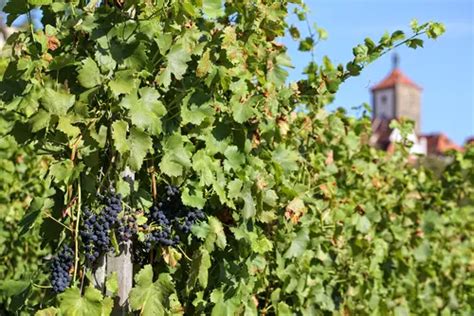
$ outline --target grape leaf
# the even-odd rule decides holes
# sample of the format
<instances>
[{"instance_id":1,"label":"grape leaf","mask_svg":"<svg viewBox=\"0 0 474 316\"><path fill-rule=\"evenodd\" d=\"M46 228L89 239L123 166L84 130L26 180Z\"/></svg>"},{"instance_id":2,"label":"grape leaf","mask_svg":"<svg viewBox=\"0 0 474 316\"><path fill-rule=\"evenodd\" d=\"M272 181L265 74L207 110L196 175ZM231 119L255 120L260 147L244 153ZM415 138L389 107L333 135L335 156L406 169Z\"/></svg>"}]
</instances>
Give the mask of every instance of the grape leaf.
<instances>
[{"instance_id":1,"label":"grape leaf","mask_svg":"<svg viewBox=\"0 0 474 316\"><path fill-rule=\"evenodd\" d=\"M72 122L70 118L66 116L60 116L59 119L57 129L61 131L71 138L73 138L77 137L80 133L80 129L76 126L72 125Z\"/></svg>"},{"instance_id":2,"label":"grape leaf","mask_svg":"<svg viewBox=\"0 0 474 316\"><path fill-rule=\"evenodd\" d=\"M109 86L112 92L116 97L122 94L128 94L132 92L136 87L136 81L133 75L134 73L133 71L129 70L122 70L115 73L115 79L109 82Z\"/></svg>"},{"instance_id":3,"label":"grape leaf","mask_svg":"<svg viewBox=\"0 0 474 316\"><path fill-rule=\"evenodd\" d=\"M166 56L167 62L167 66L162 70L157 78L157 82L165 87L169 86L171 82L171 74L178 80L182 80L183 76L187 69L187 63L191 58L191 53L187 52L181 43L177 43L172 46L170 50Z\"/></svg>"},{"instance_id":4,"label":"grape leaf","mask_svg":"<svg viewBox=\"0 0 474 316\"><path fill-rule=\"evenodd\" d=\"M81 296L80 289L76 288L69 288L63 293L59 295L60 305L60 311L66 316L82 316L99 315L103 315L103 308L102 304L104 300L100 291L92 287L88 287L85 292L84 296Z\"/></svg>"},{"instance_id":5,"label":"grape leaf","mask_svg":"<svg viewBox=\"0 0 474 316\"><path fill-rule=\"evenodd\" d=\"M75 99L74 95L72 95L64 91L56 91L50 88L46 88L42 97L41 98L41 102L44 107L49 113L54 114L61 116L65 115L69 109L74 105Z\"/></svg>"},{"instance_id":6,"label":"grape leaf","mask_svg":"<svg viewBox=\"0 0 474 316\"><path fill-rule=\"evenodd\" d=\"M140 315L147 316L154 316L167 315L168 297L175 291L169 274L160 274L157 281L153 282L153 270L151 265L146 265L135 277L136 286L130 291L129 299L132 310L136 311L140 311Z\"/></svg>"},{"instance_id":7,"label":"grape leaf","mask_svg":"<svg viewBox=\"0 0 474 316\"><path fill-rule=\"evenodd\" d=\"M124 98L120 104L129 110L130 117L133 124L141 129L149 131L152 135L159 135L162 130L161 118L166 114L166 109L162 103L158 100L159 96L158 92L154 88L147 87L140 89L141 98L138 98L136 94L132 94Z\"/></svg>"},{"instance_id":8,"label":"grape leaf","mask_svg":"<svg viewBox=\"0 0 474 316\"><path fill-rule=\"evenodd\" d=\"M211 18L215 18L223 15L224 11L223 9L223 5L221 0L203 0L203 10L204 14L205 14Z\"/></svg>"},{"instance_id":9,"label":"grape leaf","mask_svg":"<svg viewBox=\"0 0 474 316\"><path fill-rule=\"evenodd\" d=\"M193 226L192 230L195 235L200 239L204 240L204 247L211 253L214 249L214 245L217 245L220 249L224 249L227 243L226 236L221 222L216 218L211 215L208 219L208 223L202 223L198 225Z\"/></svg>"},{"instance_id":10,"label":"grape leaf","mask_svg":"<svg viewBox=\"0 0 474 316\"><path fill-rule=\"evenodd\" d=\"M300 230L297 234L295 240L294 238L289 248L286 252L284 256L286 257L284 258L290 258L299 257L306 249L309 242L309 231L305 228Z\"/></svg>"},{"instance_id":11,"label":"grape leaf","mask_svg":"<svg viewBox=\"0 0 474 316\"><path fill-rule=\"evenodd\" d=\"M127 141L127 134L128 126L127 122L123 121L115 121L112 125L112 137L114 141L114 145L116 149L119 153L123 155L129 151L129 145Z\"/></svg>"},{"instance_id":12,"label":"grape leaf","mask_svg":"<svg viewBox=\"0 0 474 316\"><path fill-rule=\"evenodd\" d=\"M92 58L89 57L82 61L82 64L78 71L78 80L81 85L85 88L92 88L101 84L102 80L101 76L100 71L96 63Z\"/></svg>"},{"instance_id":13,"label":"grape leaf","mask_svg":"<svg viewBox=\"0 0 474 316\"><path fill-rule=\"evenodd\" d=\"M182 175L183 171L183 167L191 168L191 155L189 151L185 149L183 141L183 136L176 134L168 137L164 143L163 150L165 154L164 155L160 164L160 168L162 172L170 176L178 176Z\"/></svg>"},{"instance_id":14,"label":"grape leaf","mask_svg":"<svg viewBox=\"0 0 474 316\"><path fill-rule=\"evenodd\" d=\"M190 274L188 281L188 286L193 287L197 281L199 281L199 285L204 288L206 288L208 283L208 270L211 266L211 260L209 252L205 249L201 248L197 253L196 251L192 264Z\"/></svg>"},{"instance_id":15,"label":"grape leaf","mask_svg":"<svg viewBox=\"0 0 474 316\"><path fill-rule=\"evenodd\" d=\"M37 113L30 118L29 123L31 127L32 132L36 132L48 127L51 119L51 114L42 109L40 109Z\"/></svg>"},{"instance_id":16,"label":"grape leaf","mask_svg":"<svg viewBox=\"0 0 474 316\"><path fill-rule=\"evenodd\" d=\"M245 218L252 218L256 213L255 202L252 196L250 189L246 189L243 193L244 206L242 211L244 219Z\"/></svg>"},{"instance_id":17,"label":"grape leaf","mask_svg":"<svg viewBox=\"0 0 474 316\"><path fill-rule=\"evenodd\" d=\"M116 294L118 291L118 276L116 271L114 271L111 275L107 276L106 285L107 291L108 291L113 294Z\"/></svg>"},{"instance_id":18,"label":"grape leaf","mask_svg":"<svg viewBox=\"0 0 474 316\"><path fill-rule=\"evenodd\" d=\"M132 127L130 133L129 139L130 147L130 154L129 163L132 169L133 170L137 171L140 169L144 159L148 151L152 149L152 142L151 137L144 132L139 129Z\"/></svg>"},{"instance_id":19,"label":"grape leaf","mask_svg":"<svg viewBox=\"0 0 474 316\"><path fill-rule=\"evenodd\" d=\"M52 2L52 0L28 0L28 3L33 6L35 6L50 5Z\"/></svg>"},{"instance_id":20,"label":"grape leaf","mask_svg":"<svg viewBox=\"0 0 474 316\"><path fill-rule=\"evenodd\" d=\"M37 316L54 316L58 314L58 309L57 309L54 307L51 307L37 311L34 315Z\"/></svg>"}]
</instances>

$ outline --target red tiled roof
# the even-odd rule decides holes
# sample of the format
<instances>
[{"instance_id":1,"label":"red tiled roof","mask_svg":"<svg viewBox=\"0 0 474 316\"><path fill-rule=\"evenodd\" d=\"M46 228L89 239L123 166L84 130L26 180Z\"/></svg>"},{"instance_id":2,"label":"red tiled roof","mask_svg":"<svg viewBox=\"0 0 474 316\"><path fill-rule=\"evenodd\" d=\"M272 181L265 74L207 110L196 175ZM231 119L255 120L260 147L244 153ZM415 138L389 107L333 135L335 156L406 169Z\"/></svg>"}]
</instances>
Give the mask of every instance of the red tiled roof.
<instances>
[{"instance_id":1,"label":"red tiled roof","mask_svg":"<svg viewBox=\"0 0 474 316\"><path fill-rule=\"evenodd\" d=\"M422 88L416 84L414 82L401 72L401 70L397 68L395 68L387 77L377 84L371 88L372 91L377 90L385 89L393 87L397 84L403 84L411 86L419 90L423 89Z\"/></svg>"},{"instance_id":2,"label":"red tiled roof","mask_svg":"<svg viewBox=\"0 0 474 316\"><path fill-rule=\"evenodd\" d=\"M427 154L436 154L440 155L449 150L463 151L463 148L452 141L443 133L436 133L422 136L427 140Z\"/></svg>"}]
</instances>

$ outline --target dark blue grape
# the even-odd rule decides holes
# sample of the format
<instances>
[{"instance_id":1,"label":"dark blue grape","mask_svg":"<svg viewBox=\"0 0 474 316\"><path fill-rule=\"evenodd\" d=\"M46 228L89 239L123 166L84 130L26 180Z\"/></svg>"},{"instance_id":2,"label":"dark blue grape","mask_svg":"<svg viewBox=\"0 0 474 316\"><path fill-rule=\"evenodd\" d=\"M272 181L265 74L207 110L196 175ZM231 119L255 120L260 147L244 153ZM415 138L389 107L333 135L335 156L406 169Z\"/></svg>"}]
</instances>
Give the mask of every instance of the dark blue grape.
<instances>
[{"instance_id":1,"label":"dark blue grape","mask_svg":"<svg viewBox=\"0 0 474 316\"><path fill-rule=\"evenodd\" d=\"M117 230L118 238L120 242L125 242L131 240L132 237L137 233L138 227L136 223L136 219L132 216L128 215L124 215L119 221L119 224Z\"/></svg>"},{"instance_id":2,"label":"dark blue grape","mask_svg":"<svg viewBox=\"0 0 474 316\"><path fill-rule=\"evenodd\" d=\"M87 208L84 209L83 216L83 222L80 234L84 247L86 259L89 263L95 262L101 254L105 253L110 250L111 245L110 238L110 231L117 222L118 220L118 215L122 210L121 195L109 194L101 199L104 205L104 206L98 215L94 214Z\"/></svg>"},{"instance_id":3,"label":"dark blue grape","mask_svg":"<svg viewBox=\"0 0 474 316\"><path fill-rule=\"evenodd\" d=\"M137 260L142 260L144 256L157 246L177 246L181 240L180 234L184 237L190 233L192 227L197 221L205 219L205 214L199 210L187 207L182 203L179 188L172 186L166 186L162 200L154 204L149 210L147 216L149 221L141 227L148 232L145 233L145 240L140 247L135 248L135 256Z\"/></svg>"},{"instance_id":4,"label":"dark blue grape","mask_svg":"<svg viewBox=\"0 0 474 316\"><path fill-rule=\"evenodd\" d=\"M74 254L71 248L65 245L60 252L52 259L51 266L51 276L50 278L52 286L54 292L59 293L64 291L69 286L71 281L71 277L69 273L73 266L74 262Z\"/></svg>"}]
</instances>

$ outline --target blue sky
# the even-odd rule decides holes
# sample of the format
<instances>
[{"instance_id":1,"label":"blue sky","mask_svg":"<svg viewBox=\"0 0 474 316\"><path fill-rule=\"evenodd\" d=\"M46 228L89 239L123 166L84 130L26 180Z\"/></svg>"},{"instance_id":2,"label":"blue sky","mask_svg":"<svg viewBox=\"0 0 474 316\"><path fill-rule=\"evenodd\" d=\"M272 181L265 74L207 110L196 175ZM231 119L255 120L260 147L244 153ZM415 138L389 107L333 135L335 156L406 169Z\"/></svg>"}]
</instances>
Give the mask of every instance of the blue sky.
<instances>
[{"instance_id":1,"label":"blue sky","mask_svg":"<svg viewBox=\"0 0 474 316\"><path fill-rule=\"evenodd\" d=\"M459 144L463 144L466 138L474 135L474 24L473 19L474 11L473 0L308 0L306 2L311 9L309 20L328 30L329 38L325 41L319 43L315 52L316 62L321 61L324 55L329 55L334 63L345 63L352 58L352 48L363 41L366 36L376 41L387 31L391 32L398 29L409 31L409 22L416 17L419 22L434 21L444 22L447 32L436 40L425 40L425 47L415 50L403 47L396 50L400 57L400 67L404 73L423 88L422 105L422 133L442 132ZM385 55L367 67L359 77L352 78L342 85L333 104L328 108L344 107L348 110L365 102L371 103L369 88L387 75L391 69L391 55ZM298 44L289 39L284 39L289 48L289 53L295 67L290 73L290 79L295 80L302 77L302 70L310 60L310 54L297 52ZM290 18L288 22L297 23L297 18ZM306 28L305 24L300 24L302 30Z\"/></svg>"}]
</instances>

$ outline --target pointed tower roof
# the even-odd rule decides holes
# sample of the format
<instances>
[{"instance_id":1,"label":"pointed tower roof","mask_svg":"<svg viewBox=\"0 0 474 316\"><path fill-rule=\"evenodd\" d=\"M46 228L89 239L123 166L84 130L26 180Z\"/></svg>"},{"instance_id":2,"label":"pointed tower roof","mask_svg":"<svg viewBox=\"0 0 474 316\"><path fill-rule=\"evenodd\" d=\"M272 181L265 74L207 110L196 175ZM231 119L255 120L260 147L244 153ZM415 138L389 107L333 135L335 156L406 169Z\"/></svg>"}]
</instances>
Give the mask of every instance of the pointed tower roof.
<instances>
[{"instance_id":1,"label":"pointed tower roof","mask_svg":"<svg viewBox=\"0 0 474 316\"><path fill-rule=\"evenodd\" d=\"M406 85L411 86L419 90L422 90L422 88L416 84L401 71L399 67L399 58L397 54L394 54L392 64L393 62L393 69L391 73L385 78L380 82L371 88L372 91L385 89L394 87L397 84L402 84Z\"/></svg>"}]
</instances>

